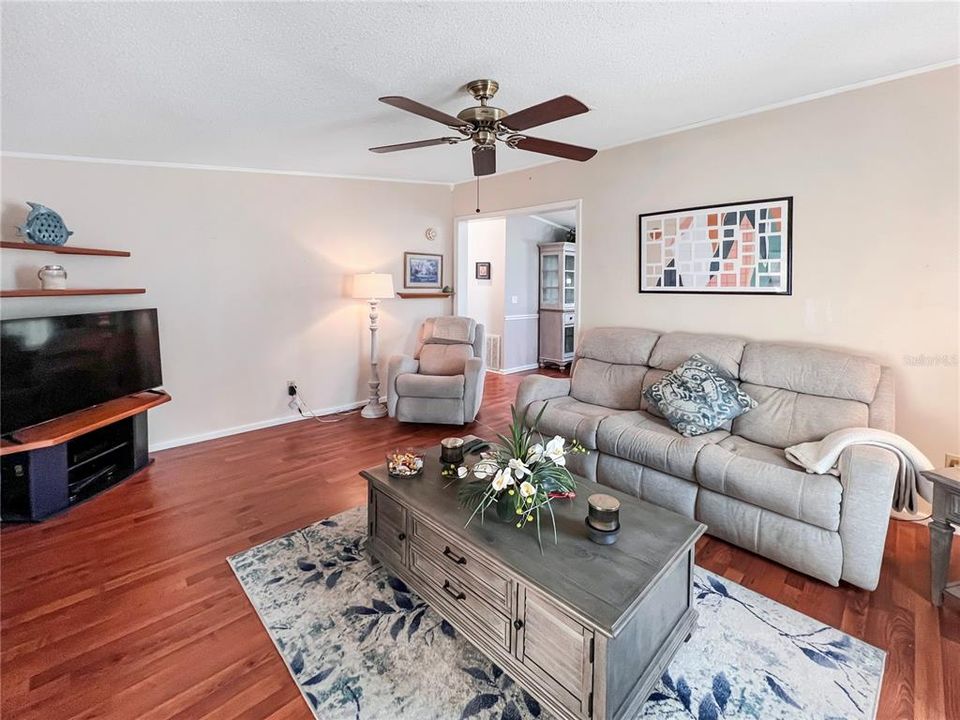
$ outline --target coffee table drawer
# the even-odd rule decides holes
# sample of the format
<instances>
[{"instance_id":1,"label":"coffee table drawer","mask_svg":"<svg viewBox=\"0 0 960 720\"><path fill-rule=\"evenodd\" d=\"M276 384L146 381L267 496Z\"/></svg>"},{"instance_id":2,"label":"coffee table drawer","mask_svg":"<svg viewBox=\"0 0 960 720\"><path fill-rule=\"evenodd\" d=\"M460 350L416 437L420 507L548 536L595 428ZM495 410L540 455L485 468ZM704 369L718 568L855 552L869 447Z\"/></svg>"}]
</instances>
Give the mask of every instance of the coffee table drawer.
<instances>
[{"instance_id":1,"label":"coffee table drawer","mask_svg":"<svg viewBox=\"0 0 960 720\"><path fill-rule=\"evenodd\" d=\"M474 588L498 609L508 614L512 611L512 581L503 574L468 551L455 541L448 537L443 531L414 514L412 525L413 543L423 554L455 579L463 581Z\"/></svg>"},{"instance_id":2,"label":"coffee table drawer","mask_svg":"<svg viewBox=\"0 0 960 720\"><path fill-rule=\"evenodd\" d=\"M413 545L410 554L410 569L422 580L425 587L417 588L431 604L439 604L438 610L443 615L448 609L482 631L484 636L509 651L511 644L511 626L509 618L492 606L471 588L437 565L423 553L420 547Z\"/></svg>"}]
</instances>

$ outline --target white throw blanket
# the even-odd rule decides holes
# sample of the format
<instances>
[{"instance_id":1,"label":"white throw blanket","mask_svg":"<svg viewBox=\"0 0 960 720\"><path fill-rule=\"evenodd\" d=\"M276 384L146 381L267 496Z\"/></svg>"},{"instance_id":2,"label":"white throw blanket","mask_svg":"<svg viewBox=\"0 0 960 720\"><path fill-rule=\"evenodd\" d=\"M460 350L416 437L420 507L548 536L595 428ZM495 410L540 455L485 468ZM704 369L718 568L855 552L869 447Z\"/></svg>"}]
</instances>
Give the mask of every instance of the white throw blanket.
<instances>
[{"instance_id":1,"label":"white throw blanket","mask_svg":"<svg viewBox=\"0 0 960 720\"><path fill-rule=\"evenodd\" d=\"M918 473L933 469L933 465L925 455L911 443L899 435L882 430L864 427L855 427L834 431L819 441L798 444L785 449L786 458L811 473L839 475L838 464L841 452L852 445L873 445L892 451L899 458L899 468L892 509L916 512L918 494L928 501L932 501L932 484Z\"/></svg>"}]
</instances>

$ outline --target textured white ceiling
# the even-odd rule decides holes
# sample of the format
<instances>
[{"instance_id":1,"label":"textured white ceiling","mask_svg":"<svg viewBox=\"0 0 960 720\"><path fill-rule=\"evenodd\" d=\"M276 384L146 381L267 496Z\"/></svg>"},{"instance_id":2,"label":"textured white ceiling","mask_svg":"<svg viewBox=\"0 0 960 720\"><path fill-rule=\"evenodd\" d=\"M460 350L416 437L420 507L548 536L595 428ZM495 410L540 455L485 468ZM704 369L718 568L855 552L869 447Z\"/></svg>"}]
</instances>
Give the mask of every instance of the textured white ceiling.
<instances>
[{"instance_id":1,"label":"textured white ceiling","mask_svg":"<svg viewBox=\"0 0 960 720\"><path fill-rule=\"evenodd\" d=\"M495 3L83 3L5 2L2 7L2 148L6 151L452 182L471 178L468 144L433 147L385 156L369 153L366 147L442 136L445 127L376 102L379 95L402 94L455 114L473 100L459 89L469 80L489 76L502 84L494 104L513 111L566 92L589 104L593 112L536 129L538 136L604 148L701 122L958 58L958 3L689 4ZM500 171L549 162L545 156L501 149Z\"/></svg>"}]
</instances>

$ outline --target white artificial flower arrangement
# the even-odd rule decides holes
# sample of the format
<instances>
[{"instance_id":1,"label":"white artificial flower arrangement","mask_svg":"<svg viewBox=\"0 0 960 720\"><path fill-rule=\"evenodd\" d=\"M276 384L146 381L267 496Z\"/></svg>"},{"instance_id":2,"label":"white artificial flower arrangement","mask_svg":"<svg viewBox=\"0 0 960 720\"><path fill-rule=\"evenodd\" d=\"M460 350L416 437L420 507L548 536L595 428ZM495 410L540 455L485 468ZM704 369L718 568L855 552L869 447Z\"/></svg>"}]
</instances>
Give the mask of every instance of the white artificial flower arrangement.
<instances>
[{"instance_id":1,"label":"white artificial flower arrangement","mask_svg":"<svg viewBox=\"0 0 960 720\"><path fill-rule=\"evenodd\" d=\"M511 411L513 421L509 429L509 436L497 435L500 442L481 455L481 460L473 466L474 479L460 488L459 497L462 506L474 509L467 521L467 526L478 513L482 522L486 509L493 507L501 521L513 521L520 530L528 523L536 522L538 543L540 543L540 511L545 510L550 513L556 542L556 526L551 503L556 497L570 497L576 488L576 481L566 466L566 455L573 453L585 453L583 446L576 441L569 441L558 435L545 442L536 427L547 405L543 405L531 428L524 428L522 415L512 406Z\"/></svg>"}]
</instances>

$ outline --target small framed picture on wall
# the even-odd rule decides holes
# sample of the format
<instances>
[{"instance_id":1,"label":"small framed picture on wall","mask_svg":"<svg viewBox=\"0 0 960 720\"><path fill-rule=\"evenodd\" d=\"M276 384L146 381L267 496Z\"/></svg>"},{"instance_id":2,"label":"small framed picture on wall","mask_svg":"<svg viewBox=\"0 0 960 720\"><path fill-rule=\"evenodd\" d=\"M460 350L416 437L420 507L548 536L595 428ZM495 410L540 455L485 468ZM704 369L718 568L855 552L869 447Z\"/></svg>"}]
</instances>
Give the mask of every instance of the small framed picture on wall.
<instances>
[{"instance_id":1,"label":"small framed picture on wall","mask_svg":"<svg viewBox=\"0 0 960 720\"><path fill-rule=\"evenodd\" d=\"M439 254L404 252L404 288L431 288L438 289L442 287L443 265L443 256Z\"/></svg>"},{"instance_id":2,"label":"small framed picture on wall","mask_svg":"<svg viewBox=\"0 0 960 720\"><path fill-rule=\"evenodd\" d=\"M477 262L475 265L475 278L479 280L491 280L491 262Z\"/></svg>"}]
</instances>

